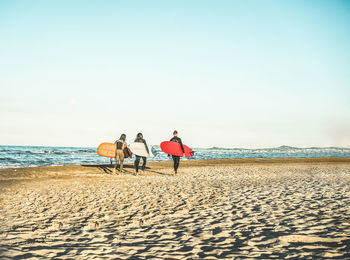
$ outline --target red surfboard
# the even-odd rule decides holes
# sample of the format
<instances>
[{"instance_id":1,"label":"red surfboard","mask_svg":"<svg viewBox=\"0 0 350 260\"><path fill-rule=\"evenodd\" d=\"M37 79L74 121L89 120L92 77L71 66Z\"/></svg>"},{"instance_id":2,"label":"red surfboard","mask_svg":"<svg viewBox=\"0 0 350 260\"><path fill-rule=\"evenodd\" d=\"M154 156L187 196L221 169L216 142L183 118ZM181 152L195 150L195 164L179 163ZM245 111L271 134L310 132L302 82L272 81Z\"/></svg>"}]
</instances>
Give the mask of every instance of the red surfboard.
<instances>
[{"instance_id":1,"label":"red surfboard","mask_svg":"<svg viewBox=\"0 0 350 260\"><path fill-rule=\"evenodd\" d=\"M176 142L169 141L165 141L160 144L160 146L161 150L165 153L172 155L179 156L183 156L183 152L182 152L180 144ZM192 151L188 146L184 145L183 145L185 152L185 157L191 157L193 156L193 152Z\"/></svg>"}]
</instances>

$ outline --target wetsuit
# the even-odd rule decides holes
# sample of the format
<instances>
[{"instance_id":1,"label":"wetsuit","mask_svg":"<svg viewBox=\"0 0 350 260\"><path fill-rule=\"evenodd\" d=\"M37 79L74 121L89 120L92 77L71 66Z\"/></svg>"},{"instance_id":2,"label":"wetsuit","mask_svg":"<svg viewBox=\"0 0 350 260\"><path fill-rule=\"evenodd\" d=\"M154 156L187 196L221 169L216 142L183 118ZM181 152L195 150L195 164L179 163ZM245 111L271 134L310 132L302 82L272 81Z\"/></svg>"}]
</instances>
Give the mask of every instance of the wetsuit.
<instances>
[{"instance_id":1,"label":"wetsuit","mask_svg":"<svg viewBox=\"0 0 350 260\"><path fill-rule=\"evenodd\" d=\"M172 156L174 163L174 170L176 174L177 172L177 170L179 166L180 162L180 156L178 156L172 155ZM179 143L181 147L182 153L185 153L184 148L182 143L181 138L180 138L176 136L175 136L171 138L170 141Z\"/></svg>"},{"instance_id":2,"label":"wetsuit","mask_svg":"<svg viewBox=\"0 0 350 260\"><path fill-rule=\"evenodd\" d=\"M142 171L144 171L146 166L146 157L143 157L135 155L136 157L134 164L136 172L136 173L138 172L140 159L142 158L143 163L142 166ZM149 150L146 142L143 138L139 137L137 137L134 142L137 142L144 143L147 153L149 153Z\"/></svg>"},{"instance_id":3,"label":"wetsuit","mask_svg":"<svg viewBox=\"0 0 350 260\"><path fill-rule=\"evenodd\" d=\"M118 163L120 163L120 168L121 172L123 170L123 166L124 156L123 149L124 149L126 145L124 141L120 139L115 142L117 150L116 148L115 160L116 159L115 167L114 167L116 171Z\"/></svg>"}]
</instances>

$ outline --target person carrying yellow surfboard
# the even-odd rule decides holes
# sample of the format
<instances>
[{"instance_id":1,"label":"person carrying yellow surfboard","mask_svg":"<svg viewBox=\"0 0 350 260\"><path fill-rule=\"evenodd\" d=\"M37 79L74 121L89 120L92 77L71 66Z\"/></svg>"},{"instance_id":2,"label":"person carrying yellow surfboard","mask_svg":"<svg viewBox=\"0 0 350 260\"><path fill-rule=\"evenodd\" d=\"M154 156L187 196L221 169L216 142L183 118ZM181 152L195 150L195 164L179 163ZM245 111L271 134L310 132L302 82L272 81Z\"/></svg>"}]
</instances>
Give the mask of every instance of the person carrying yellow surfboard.
<instances>
[{"instance_id":1,"label":"person carrying yellow surfboard","mask_svg":"<svg viewBox=\"0 0 350 260\"><path fill-rule=\"evenodd\" d=\"M116 151L115 158L116 160L114 169L113 174L116 175L117 173L117 168L118 162L120 165L120 172L121 172L125 171L123 169L124 153L123 151L127 146L125 140L126 142L126 135L124 134L123 133L117 141L115 141L116 147Z\"/></svg>"}]
</instances>

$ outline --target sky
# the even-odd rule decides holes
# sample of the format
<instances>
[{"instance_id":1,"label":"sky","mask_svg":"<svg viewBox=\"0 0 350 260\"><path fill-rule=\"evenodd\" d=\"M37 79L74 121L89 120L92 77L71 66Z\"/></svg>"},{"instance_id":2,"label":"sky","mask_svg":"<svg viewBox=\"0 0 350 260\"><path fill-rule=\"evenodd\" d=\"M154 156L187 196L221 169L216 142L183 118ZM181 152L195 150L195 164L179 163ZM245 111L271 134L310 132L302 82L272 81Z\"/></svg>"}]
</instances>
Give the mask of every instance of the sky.
<instances>
[{"instance_id":1,"label":"sky","mask_svg":"<svg viewBox=\"0 0 350 260\"><path fill-rule=\"evenodd\" d=\"M177 130L184 143L191 147L232 147L259 148L285 145L301 147L350 147L350 1L297 1L105 1L4 1L0 5L0 145L86 146L95 147L102 142L114 142L124 132L127 136L127 142L132 142L138 132L142 132L149 144L157 144L172 137L173 130Z\"/></svg>"}]
</instances>

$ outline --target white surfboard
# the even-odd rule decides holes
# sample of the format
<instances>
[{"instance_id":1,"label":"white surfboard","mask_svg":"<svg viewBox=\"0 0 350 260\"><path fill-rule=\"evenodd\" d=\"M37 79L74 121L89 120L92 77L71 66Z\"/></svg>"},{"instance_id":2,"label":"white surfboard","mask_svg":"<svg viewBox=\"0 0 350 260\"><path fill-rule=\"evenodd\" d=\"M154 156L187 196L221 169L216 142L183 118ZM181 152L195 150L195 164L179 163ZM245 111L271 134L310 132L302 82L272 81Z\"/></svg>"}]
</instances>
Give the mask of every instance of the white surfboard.
<instances>
[{"instance_id":1,"label":"white surfboard","mask_svg":"<svg viewBox=\"0 0 350 260\"><path fill-rule=\"evenodd\" d=\"M133 142L128 146L132 153L138 156L147 157L151 157L155 156L153 155L151 150L151 146L147 145L147 146L149 150L149 154L148 154L146 149L144 143L137 142Z\"/></svg>"}]
</instances>

